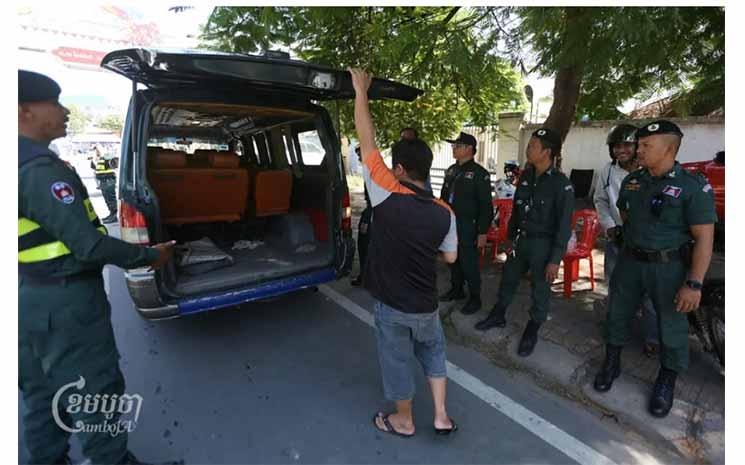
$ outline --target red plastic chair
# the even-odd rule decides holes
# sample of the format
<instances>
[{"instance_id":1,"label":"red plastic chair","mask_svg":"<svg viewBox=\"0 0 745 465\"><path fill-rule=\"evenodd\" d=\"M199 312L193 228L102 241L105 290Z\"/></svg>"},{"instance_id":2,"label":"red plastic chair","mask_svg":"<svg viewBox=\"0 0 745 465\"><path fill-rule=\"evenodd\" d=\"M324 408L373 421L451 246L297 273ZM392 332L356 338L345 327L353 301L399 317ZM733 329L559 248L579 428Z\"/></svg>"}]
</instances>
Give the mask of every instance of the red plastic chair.
<instances>
[{"instance_id":1,"label":"red plastic chair","mask_svg":"<svg viewBox=\"0 0 745 465\"><path fill-rule=\"evenodd\" d=\"M493 204L495 211L495 216L496 220L493 221L487 232L487 247L490 243L492 247L491 256L491 260L494 261L498 252L499 245L507 241L508 227L513 208L513 199L494 199ZM483 259L485 255L485 249L481 249L480 266L483 266Z\"/></svg>"},{"instance_id":2,"label":"red plastic chair","mask_svg":"<svg viewBox=\"0 0 745 465\"><path fill-rule=\"evenodd\" d=\"M572 219L572 230L576 232L579 223L581 226L581 231L577 235L576 247L572 250L568 250L563 258L564 268L564 289L563 293L566 298L571 298L572 294L572 283L578 280L579 274L579 261L582 259L589 259L591 290L595 288L593 259L592 252L598 232L599 226L599 222L597 212L592 209L582 209L574 212Z\"/></svg>"}]
</instances>

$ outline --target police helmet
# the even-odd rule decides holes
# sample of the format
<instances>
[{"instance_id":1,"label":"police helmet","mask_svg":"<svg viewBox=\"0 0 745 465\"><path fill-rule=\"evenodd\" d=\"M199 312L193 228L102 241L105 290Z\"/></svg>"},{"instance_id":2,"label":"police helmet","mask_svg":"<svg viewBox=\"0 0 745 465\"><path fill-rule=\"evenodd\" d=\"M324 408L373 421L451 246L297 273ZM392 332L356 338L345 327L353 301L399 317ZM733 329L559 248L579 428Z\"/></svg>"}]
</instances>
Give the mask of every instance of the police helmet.
<instances>
[{"instance_id":1,"label":"police helmet","mask_svg":"<svg viewBox=\"0 0 745 465\"><path fill-rule=\"evenodd\" d=\"M505 173L518 171L519 169L519 164L517 160L507 160L504 164L504 171Z\"/></svg>"},{"instance_id":2,"label":"police helmet","mask_svg":"<svg viewBox=\"0 0 745 465\"><path fill-rule=\"evenodd\" d=\"M606 143L609 149L609 154L612 159L615 159L613 152L613 146L618 143L637 143L636 134L637 129L635 126L628 124L621 124L613 127L607 135Z\"/></svg>"}]
</instances>

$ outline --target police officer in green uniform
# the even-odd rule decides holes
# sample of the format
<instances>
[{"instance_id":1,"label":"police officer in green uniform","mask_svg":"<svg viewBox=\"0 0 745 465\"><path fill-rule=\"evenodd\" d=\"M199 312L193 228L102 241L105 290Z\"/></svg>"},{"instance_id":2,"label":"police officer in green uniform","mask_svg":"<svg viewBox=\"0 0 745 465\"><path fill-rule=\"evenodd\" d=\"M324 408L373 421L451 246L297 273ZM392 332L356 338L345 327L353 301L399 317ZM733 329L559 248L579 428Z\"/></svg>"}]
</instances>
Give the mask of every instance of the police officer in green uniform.
<instances>
[{"instance_id":1,"label":"police officer in green uniform","mask_svg":"<svg viewBox=\"0 0 745 465\"><path fill-rule=\"evenodd\" d=\"M58 102L60 87L49 77L29 71L18 70L19 101L18 108L19 154L18 232L19 300L19 385L26 409L23 416L24 438L32 463L70 463L67 453L70 433L63 429L84 425L90 430L106 422L110 425L117 423L118 415L107 417L104 412L87 409L68 409L69 394L54 401L57 391L73 382L80 381L73 392L82 396L123 395L124 380L118 365L119 356L110 320L110 308L103 285L102 268L107 263L126 268L148 266L158 269L171 257L173 243L144 247L123 242L107 235L92 206L85 187L76 173L47 148L53 139L65 136L68 110ZM95 464L141 463L127 451L127 433L115 435L91 431L78 433L84 453Z\"/></svg>"},{"instance_id":2,"label":"police officer in green uniform","mask_svg":"<svg viewBox=\"0 0 745 465\"><path fill-rule=\"evenodd\" d=\"M550 286L555 279L571 233L571 219L574 208L574 193L572 184L566 176L555 168L554 159L561 151L561 139L558 133L548 128L542 128L533 132L526 149L528 165L520 177L514 197L513 212L508 227L508 239L514 243L510 247L513 251L505 264L498 294L498 299L487 318L477 323L476 329L487 330L493 327L505 327L505 312L512 301L519 285L520 277L529 270L531 279L532 303L530 318L519 343L518 354L522 356L530 356L537 342L537 335L541 324L546 321L549 312Z\"/></svg>"},{"instance_id":3,"label":"police officer in green uniform","mask_svg":"<svg viewBox=\"0 0 745 465\"><path fill-rule=\"evenodd\" d=\"M100 146L96 145L94 148L95 156L90 165L94 170L97 183L109 211L109 215L102 220L103 224L108 224L117 222L117 210L118 212L116 193L116 159L106 159Z\"/></svg>"},{"instance_id":4,"label":"police officer in green uniform","mask_svg":"<svg viewBox=\"0 0 745 465\"><path fill-rule=\"evenodd\" d=\"M639 161L642 168L628 175L622 183L617 204L623 219L624 248L611 278L606 333L606 359L594 382L595 390L607 392L620 374L620 359L622 347L629 341L630 323L645 294L650 297L657 312L659 332L661 365L649 404L649 412L656 417L665 417L672 407L677 374L687 368L689 360L687 312L697 309L701 298L702 281L710 263L716 217L712 188L703 176L689 173L675 160L683 135L679 127L672 122L660 120L645 125L637 131Z\"/></svg>"},{"instance_id":5,"label":"police officer in green uniform","mask_svg":"<svg viewBox=\"0 0 745 465\"><path fill-rule=\"evenodd\" d=\"M468 283L469 299L460 312L471 315L481 309L481 280L479 268L479 249L485 248L487 231L493 217L490 174L487 170L473 160L476 153L477 141L472 135L461 132L457 139L446 141L452 144L453 157L458 161L447 169L441 194L441 199L448 203L455 213L458 238L458 260L450 266L451 276L451 289L439 298L443 301L451 301L465 298L463 287L464 281Z\"/></svg>"}]
</instances>

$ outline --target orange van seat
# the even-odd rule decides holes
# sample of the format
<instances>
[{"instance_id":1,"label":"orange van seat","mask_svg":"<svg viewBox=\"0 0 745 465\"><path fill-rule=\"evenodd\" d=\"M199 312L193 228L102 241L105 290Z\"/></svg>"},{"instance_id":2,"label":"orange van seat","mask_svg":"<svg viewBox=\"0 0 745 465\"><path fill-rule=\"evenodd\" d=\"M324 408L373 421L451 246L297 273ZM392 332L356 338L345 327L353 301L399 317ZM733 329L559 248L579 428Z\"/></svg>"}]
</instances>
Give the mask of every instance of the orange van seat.
<instances>
[{"instance_id":1,"label":"orange van seat","mask_svg":"<svg viewBox=\"0 0 745 465\"><path fill-rule=\"evenodd\" d=\"M209 155L209 168L191 168L186 166L186 155L181 153L178 160L171 154L157 153L149 174L149 180L159 199L162 221L167 224L183 224L240 220L245 213L250 185L248 172L240 167L237 154L214 152Z\"/></svg>"},{"instance_id":2,"label":"orange van seat","mask_svg":"<svg viewBox=\"0 0 745 465\"><path fill-rule=\"evenodd\" d=\"M255 174L254 183L254 205L255 216L259 217L286 214L289 212L292 187L292 173L288 170L269 170L265 171L259 171Z\"/></svg>"}]
</instances>

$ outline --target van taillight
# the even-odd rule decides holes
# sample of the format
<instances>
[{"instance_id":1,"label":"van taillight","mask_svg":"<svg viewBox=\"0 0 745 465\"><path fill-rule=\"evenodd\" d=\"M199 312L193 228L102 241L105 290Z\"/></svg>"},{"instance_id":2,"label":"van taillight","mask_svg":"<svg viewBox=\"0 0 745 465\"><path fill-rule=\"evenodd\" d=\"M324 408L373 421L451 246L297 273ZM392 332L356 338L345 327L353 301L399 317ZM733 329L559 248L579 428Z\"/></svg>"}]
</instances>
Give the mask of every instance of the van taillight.
<instances>
[{"instance_id":1,"label":"van taillight","mask_svg":"<svg viewBox=\"0 0 745 465\"><path fill-rule=\"evenodd\" d=\"M119 210L120 222L121 239L127 242L142 245L150 245L146 219L142 213L126 202L121 201Z\"/></svg>"},{"instance_id":2,"label":"van taillight","mask_svg":"<svg viewBox=\"0 0 745 465\"><path fill-rule=\"evenodd\" d=\"M352 231L351 221L352 213L351 206L351 202L350 195L348 190L346 190L343 196L342 203L342 216L341 227L342 231Z\"/></svg>"}]
</instances>

